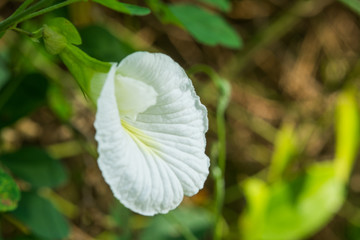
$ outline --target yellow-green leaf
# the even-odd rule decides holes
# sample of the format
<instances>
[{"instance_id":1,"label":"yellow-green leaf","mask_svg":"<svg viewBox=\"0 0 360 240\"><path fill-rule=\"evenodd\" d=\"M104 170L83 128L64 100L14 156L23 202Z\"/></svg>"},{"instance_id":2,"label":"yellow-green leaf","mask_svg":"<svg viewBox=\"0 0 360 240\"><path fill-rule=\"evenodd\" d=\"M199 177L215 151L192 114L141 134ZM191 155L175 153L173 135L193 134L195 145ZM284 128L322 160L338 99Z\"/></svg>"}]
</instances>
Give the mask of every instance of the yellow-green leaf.
<instances>
[{"instance_id":1,"label":"yellow-green leaf","mask_svg":"<svg viewBox=\"0 0 360 240\"><path fill-rule=\"evenodd\" d=\"M1 212L14 210L17 206L20 199L20 191L17 185L13 179L9 175L4 172L0 170L0 210Z\"/></svg>"}]
</instances>

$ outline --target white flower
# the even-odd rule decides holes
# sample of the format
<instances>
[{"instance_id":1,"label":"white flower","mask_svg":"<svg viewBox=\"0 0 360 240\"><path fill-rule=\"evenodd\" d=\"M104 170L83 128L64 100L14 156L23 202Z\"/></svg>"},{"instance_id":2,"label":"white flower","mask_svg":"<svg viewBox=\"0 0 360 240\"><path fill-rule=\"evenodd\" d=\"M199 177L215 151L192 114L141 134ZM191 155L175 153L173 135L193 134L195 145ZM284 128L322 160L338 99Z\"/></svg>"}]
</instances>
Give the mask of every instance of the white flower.
<instances>
[{"instance_id":1,"label":"white flower","mask_svg":"<svg viewBox=\"0 0 360 240\"><path fill-rule=\"evenodd\" d=\"M166 213L179 205L184 195L191 196L197 193L203 186L208 175L209 159L204 152L206 143L205 134L208 128L207 112L195 92L191 81L181 67L169 57L163 54L143 52L135 52L124 59L118 64L113 64L102 89L97 104L97 111L95 124L99 156L98 163L106 181L110 186L114 194L125 206L138 213L145 215L153 215L159 213Z\"/></svg>"}]
</instances>

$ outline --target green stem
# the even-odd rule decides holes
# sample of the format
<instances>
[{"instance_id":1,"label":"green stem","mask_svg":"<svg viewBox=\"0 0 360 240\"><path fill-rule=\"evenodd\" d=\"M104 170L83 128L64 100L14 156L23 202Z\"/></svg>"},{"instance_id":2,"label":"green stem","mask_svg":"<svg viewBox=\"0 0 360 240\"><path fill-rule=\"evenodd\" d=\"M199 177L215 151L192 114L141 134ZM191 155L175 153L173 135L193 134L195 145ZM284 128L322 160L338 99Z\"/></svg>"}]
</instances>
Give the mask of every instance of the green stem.
<instances>
[{"instance_id":1,"label":"green stem","mask_svg":"<svg viewBox=\"0 0 360 240\"><path fill-rule=\"evenodd\" d=\"M34 32L30 32L22 29L20 28L14 27L10 29L19 33L24 34L31 38L40 38L41 36L41 32L42 28Z\"/></svg>"},{"instance_id":2,"label":"green stem","mask_svg":"<svg viewBox=\"0 0 360 240\"><path fill-rule=\"evenodd\" d=\"M13 28L12 29L12 30L17 32L20 33L27 35L30 37L32 37L33 34L31 32L15 27Z\"/></svg>"},{"instance_id":3,"label":"green stem","mask_svg":"<svg viewBox=\"0 0 360 240\"><path fill-rule=\"evenodd\" d=\"M229 102L231 93L231 87L229 82L219 76L213 69L208 66L204 65L196 65L190 69L190 73L202 72L206 73L213 81L218 90L219 94L216 116L216 120L218 136L218 151L217 162L212 168L212 172L215 182L215 227L213 240L218 240L222 238L223 228L222 211L224 203L225 193L225 182L226 154L226 133L225 112Z\"/></svg>"},{"instance_id":4,"label":"green stem","mask_svg":"<svg viewBox=\"0 0 360 240\"><path fill-rule=\"evenodd\" d=\"M0 33L5 31L10 28L10 27L15 26L20 22L21 22L21 19L34 12L40 9L45 6L50 2L53 0L42 0L37 3L31 6L22 12L17 11L9 17L1 22L0 23Z\"/></svg>"},{"instance_id":5,"label":"green stem","mask_svg":"<svg viewBox=\"0 0 360 240\"><path fill-rule=\"evenodd\" d=\"M23 22L24 21L44 14L55 10L59 8L61 8L70 4L82 1L85 1L83 0L68 0L63 2L52 6L38 11L32 13L22 18L21 18L19 22Z\"/></svg>"},{"instance_id":6,"label":"green stem","mask_svg":"<svg viewBox=\"0 0 360 240\"><path fill-rule=\"evenodd\" d=\"M11 16L14 16L18 14L19 13L20 13L26 9L33 1L34 0L25 0L16 10Z\"/></svg>"},{"instance_id":7,"label":"green stem","mask_svg":"<svg viewBox=\"0 0 360 240\"><path fill-rule=\"evenodd\" d=\"M219 166L214 166L212 169L213 176L215 180L215 228L213 234L213 238L214 240L218 240L222 239L223 228L222 211L224 203L225 195L225 185L224 172L222 172Z\"/></svg>"},{"instance_id":8,"label":"green stem","mask_svg":"<svg viewBox=\"0 0 360 240\"><path fill-rule=\"evenodd\" d=\"M42 7L47 5L48 3L54 1L52 0L41 0L41 1L33 5L27 9L20 13L16 13L16 12L8 18L1 22L0 23L0 32L6 31L8 29L13 26L15 26L20 23L24 21L38 16L55 10L59 8L61 8L70 4L82 1L87 1L85 0L68 0L43 9L41 9Z\"/></svg>"},{"instance_id":9,"label":"green stem","mask_svg":"<svg viewBox=\"0 0 360 240\"><path fill-rule=\"evenodd\" d=\"M23 233L26 234L30 234L30 230L21 222L11 215L9 214L2 214L3 218L10 223L15 226L17 226L15 227Z\"/></svg>"}]
</instances>

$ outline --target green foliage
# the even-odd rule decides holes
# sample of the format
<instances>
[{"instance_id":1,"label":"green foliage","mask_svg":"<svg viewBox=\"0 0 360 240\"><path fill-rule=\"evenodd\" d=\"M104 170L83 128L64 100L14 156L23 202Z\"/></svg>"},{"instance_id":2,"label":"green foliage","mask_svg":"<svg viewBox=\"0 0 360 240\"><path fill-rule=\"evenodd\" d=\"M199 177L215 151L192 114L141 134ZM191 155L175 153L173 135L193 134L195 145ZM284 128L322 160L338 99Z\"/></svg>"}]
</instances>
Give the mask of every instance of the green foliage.
<instances>
[{"instance_id":1,"label":"green foliage","mask_svg":"<svg viewBox=\"0 0 360 240\"><path fill-rule=\"evenodd\" d=\"M140 16L149 14L150 12L151 11L147 8L134 5L120 2L116 0L91 0L100 4L116 11L132 15L140 15Z\"/></svg>"},{"instance_id":2,"label":"green foliage","mask_svg":"<svg viewBox=\"0 0 360 240\"><path fill-rule=\"evenodd\" d=\"M236 32L224 19L217 15L201 8L197 6L188 4L175 4L169 6L170 10L175 16L182 24L186 30L200 42L212 46L219 44L227 47L234 48L239 48L243 45L241 39Z\"/></svg>"},{"instance_id":3,"label":"green foliage","mask_svg":"<svg viewBox=\"0 0 360 240\"><path fill-rule=\"evenodd\" d=\"M237 227L232 220L238 218L240 191L233 184L248 171L258 170L263 167L245 167L244 171L233 170L235 163L243 166L248 163L243 157L259 160L263 165L268 157L268 144L256 148L265 158L257 159L251 149L258 134L271 142L276 132L262 134L260 125L266 121L256 121L258 116L267 118L252 110L260 111L269 101L272 124L283 116L283 111L288 105L281 102L292 95L283 82L275 89L265 89L273 83L264 84L260 81L251 81L277 70L271 68L275 63L266 62L270 59L278 62L278 54L272 54L274 49L280 52L292 52L299 42L288 41L291 37L283 39L271 49L263 49L281 38L304 16L313 16L314 9L320 15L322 6L332 1L294 1L294 7L287 8L290 4L269 5L266 1L241 5L244 9L233 9L229 15L232 0L198 0L199 5L181 4L176 1L168 5L160 0L146 0L147 5L162 23L170 23L184 28L200 43L212 46L219 45L232 48L242 48L242 40L231 26L221 15L233 18L249 40L243 52L228 51L217 58L218 49L202 48L193 55L205 62L214 60L214 67L235 81L230 84L209 67L206 71L215 83L219 96L216 108L215 88L211 85L201 92L211 95L208 100L201 95L202 102L209 106L210 132L210 143L214 143L211 168L214 177L211 190L200 205L204 203L216 209L211 213L202 209L195 202L193 208L180 208L165 215L160 215L150 218L134 215L120 204L110 210L111 216L95 215L102 232L96 239L208 239L210 230L214 233L214 239L238 238L233 232ZM268 181L255 177L248 177L243 184L247 205L240 219L240 231L245 239L259 240L263 239L286 240L307 238L326 224L339 209L344 201L346 189L358 150L360 126L360 120L355 91L347 91L339 95L336 112L336 140L334 161L305 165L314 159L300 162L301 168L293 162L303 150L306 157L308 149L299 149L296 132L292 125L285 125L277 132L270 166L259 173L261 177L268 171ZM182 57L186 64L191 64L191 53L182 53L184 42L176 43L168 26L159 27L155 22L135 21L131 17L122 18L121 24L130 30L123 36L116 37L112 34L117 30L98 10L99 16L92 16L91 21L105 20L106 27L88 25L78 32L73 24L64 18L56 18L47 22L42 31L46 48L50 53L59 55L86 94L95 102L111 62L117 62L136 50L123 40L129 33L135 39L148 31L154 36L154 49L161 49L176 57ZM16 73L35 69L52 77L63 70L61 63L58 67L52 58L34 52L35 48L20 38L9 35L9 41L6 37L1 40L0 65L0 128L7 126L28 115L44 103L47 96L49 106L60 120L68 124L72 113L72 107L60 86L49 83L43 75L35 74L19 77ZM57 187L64 183L67 177L61 163L39 148L23 148L15 152L0 155L0 162L10 174L28 183L25 187L41 191L40 187ZM12 240L49 239L66 239L69 229L65 219L48 200L33 192L25 192L13 216L29 228L31 236L18 237ZM82 0L48 1L23 0L21 6L5 21L0 22L0 38L7 28L34 37L34 33L27 33L16 27L26 20ZM303 49L296 49L300 56L314 41L318 48L325 46L325 58L341 57L341 49L331 50L332 46L352 35L331 38L338 26L331 26L332 31L320 20L328 17L320 16L313 25L321 27L331 44L318 37L313 38L314 29L309 29L310 37L303 42ZM17 207L20 196L19 188L8 174L0 171L0 211L10 211ZM134 15L145 15L149 13L149 9L115 0L92 0L118 12ZM350 212L341 211L342 219L354 224L345 239L360 239L358 206L353 206ZM312 127L321 134L327 127L319 116L300 110ZM311 58L321 61L324 56L316 53L313 57L298 58L291 56L290 62L301 62L301 72L306 72L306 66L311 64ZM325 145L316 156L325 157L334 150L328 139L333 138L330 133L321 143ZM360 15L360 0L338 0L355 12ZM335 15L340 24L346 22L354 16L341 9L341 14ZM0 134L1 150L14 146L12 142L7 142L5 131ZM29 58L33 53L37 64L23 63L13 56L20 55ZM68 212L61 207L67 200L53 191L53 197L64 213ZM346 67L341 76L345 76L352 67L352 59L340 59ZM83 145L83 140L72 139L63 146ZM351 48L352 41L346 41L346 53L356 53L356 47ZM243 69L251 59L255 64L241 74L237 68ZM244 155L237 154L233 146L244 146ZM89 215L75 217L75 221L88 222ZM0 224L11 224L21 229L15 222L11 222L4 217ZM96 197L94 203L103 212L103 203ZM307 109L307 105L296 100L294 111L300 106ZM233 97L239 102L231 103L231 85L235 87ZM196 88L207 85L206 81L194 82ZM331 99L327 93L320 91L319 98ZM275 19L276 9L282 9L285 13ZM164 36L172 41L167 46L162 45ZM85 149L95 149L90 141L85 143ZM71 190L80 190L82 186L72 183ZM232 157L230 163L225 174L225 160ZM238 126L246 129L245 134L236 132ZM356 34L356 24L343 31L351 30ZM27 23L39 25L41 18ZM79 176L79 170L76 166L72 174ZM54 143L59 153L65 149ZM232 150L226 153L227 140ZM286 98L282 98L279 90L286 92ZM18 47L15 52L6 44ZM317 66L308 72L316 74ZM264 29L258 31L254 28L262 25ZM147 31L134 33L141 27ZM215 11L205 10L204 5L208 6ZM255 99L254 104L243 103ZM280 71L276 78L283 77ZM347 84L355 80L346 79ZM233 142L242 140L240 145ZM335 64L336 70L342 67ZM8 1L12 8L15 4ZM230 101L229 111L225 114ZM282 49L287 45L291 49ZM321 87L322 81L316 81ZM245 90L236 88L245 86ZM316 123L311 119L315 115ZM70 153L60 155L76 155ZM256 98L260 92L261 98Z\"/></svg>"},{"instance_id":4,"label":"green foliage","mask_svg":"<svg viewBox=\"0 0 360 240\"><path fill-rule=\"evenodd\" d=\"M25 0L16 10L12 15L13 16L15 16L24 11L29 5L33 3L34 0Z\"/></svg>"},{"instance_id":5,"label":"green foliage","mask_svg":"<svg viewBox=\"0 0 360 240\"><path fill-rule=\"evenodd\" d=\"M170 23L184 28L199 42L210 46L221 45L231 48L242 48L242 41L234 29L220 16L214 13L212 13L196 5L186 4L183 3L167 5L159 0L147 0L147 3L157 17L164 23ZM226 0L201 0L224 11L230 10L230 3Z\"/></svg>"},{"instance_id":6,"label":"green foliage","mask_svg":"<svg viewBox=\"0 0 360 240\"><path fill-rule=\"evenodd\" d=\"M68 224L66 220L47 199L41 197L37 194L33 192L23 192L21 201L17 209L11 213L13 216L24 224L36 235L42 238L49 239L63 239L67 237L69 233L69 228Z\"/></svg>"},{"instance_id":7,"label":"green foliage","mask_svg":"<svg viewBox=\"0 0 360 240\"><path fill-rule=\"evenodd\" d=\"M67 177L66 173L60 162L52 157L42 149L33 147L24 147L15 152L0 155L0 160L3 165L10 169L13 174L18 177L28 182L35 188L47 186L48 187L56 187L62 184L66 181Z\"/></svg>"},{"instance_id":8,"label":"green foliage","mask_svg":"<svg viewBox=\"0 0 360 240\"><path fill-rule=\"evenodd\" d=\"M269 196L269 188L267 184L263 181L257 178L249 178L243 183L244 192L247 202L246 222L244 220L244 226L247 231L255 231L258 226L253 224L262 221L262 216L266 209Z\"/></svg>"},{"instance_id":9,"label":"green foliage","mask_svg":"<svg viewBox=\"0 0 360 240\"><path fill-rule=\"evenodd\" d=\"M33 0L25 0L19 7L12 15L6 19L0 22L0 38L1 38L7 29L12 28L21 22L46 12L43 8L47 7L48 5L52 3L52 1L37 1L36 3L32 4ZM67 2L71 2L72 1L68 0ZM52 6L50 9L53 10Z\"/></svg>"},{"instance_id":10,"label":"green foliage","mask_svg":"<svg viewBox=\"0 0 360 240\"><path fill-rule=\"evenodd\" d=\"M141 240L164 239L164 240L168 239L204 239L213 225L213 219L211 214L207 210L199 208L187 208L179 208L166 215L157 215L151 220L150 224L140 237ZM186 238L183 236L187 236Z\"/></svg>"},{"instance_id":11,"label":"green foliage","mask_svg":"<svg viewBox=\"0 0 360 240\"><path fill-rule=\"evenodd\" d=\"M271 168L275 182L270 185L257 179L252 179L245 181L244 186L248 207L241 219L241 227L244 239L251 240L271 239L290 240L303 239L316 231L328 222L331 218L340 208L345 198L345 183L349 176L359 145L359 128L360 120L355 91L345 91L339 96L336 114L336 134L337 140L335 161L315 164L307 167L306 171L293 178L287 179L277 177L290 162L296 151L296 142L292 127L288 126L284 128L279 132L275 146L275 151Z\"/></svg>"},{"instance_id":12,"label":"green foliage","mask_svg":"<svg viewBox=\"0 0 360 240\"><path fill-rule=\"evenodd\" d=\"M10 73L7 62L7 53L4 51L0 53L0 92L3 87L8 81L10 78Z\"/></svg>"},{"instance_id":13,"label":"green foliage","mask_svg":"<svg viewBox=\"0 0 360 240\"><path fill-rule=\"evenodd\" d=\"M21 118L29 114L39 107L45 103L46 95L48 84L47 79L43 75L36 73L30 74L23 77L20 77L13 79L0 91L0 128L7 126L15 122Z\"/></svg>"},{"instance_id":14,"label":"green foliage","mask_svg":"<svg viewBox=\"0 0 360 240\"><path fill-rule=\"evenodd\" d=\"M111 63L102 62L89 56L78 48L70 44L60 55L60 57L77 81L77 82L84 93L95 103L99 95L107 73L111 67Z\"/></svg>"},{"instance_id":15,"label":"green foliage","mask_svg":"<svg viewBox=\"0 0 360 240\"><path fill-rule=\"evenodd\" d=\"M133 238L131 230L131 218L132 214L130 210L125 207L118 201L116 201L114 206L110 209L111 219L115 222L116 226L120 228L121 232L121 234L116 234L116 237L112 238L115 240L121 239L122 240L129 240L133 239Z\"/></svg>"},{"instance_id":16,"label":"green foliage","mask_svg":"<svg viewBox=\"0 0 360 240\"><path fill-rule=\"evenodd\" d=\"M64 50L65 47L66 49L67 42L66 38L58 32L50 27L49 27L46 25L44 25L43 30L43 38L45 45L46 50L51 54L58 54Z\"/></svg>"},{"instance_id":17,"label":"green foliage","mask_svg":"<svg viewBox=\"0 0 360 240\"><path fill-rule=\"evenodd\" d=\"M62 88L54 84L51 84L48 90L48 102L50 107L53 111L60 119L64 121L69 120L72 114L72 105L64 95L63 90Z\"/></svg>"},{"instance_id":18,"label":"green foliage","mask_svg":"<svg viewBox=\"0 0 360 240\"><path fill-rule=\"evenodd\" d=\"M201 1L209 4L210 5L215 7L219 9L219 10L226 11L226 12L230 10L231 6L231 4L229 0L199 0Z\"/></svg>"},{"instance_id":19,"label":"green foliage","mask_svg":"<svg viewBox=\"0 0 360 240\"><path fill-rule=\"evenodd\" d=\"M349 226L347 228L346 239L349 240L356 240L360 239L360 226L352 225L354 224L349 224Z\"/></svg>"},{"instance_id":20,"label":"green foliage","mask_svg":"<svg viewBox=\"0 0 360 240\"><path fill-rule=\"evenodd\" d=\"M340 182L336 181L333 165L325 163L310 167L305 174L301 174L293 180L285 182L281 181L267 187L257 189L256 195L250 195L254 192L246 191L248 201L253 201L261 196L266 196L265 200L255 200L262 202L259 204L251 203L254 208L249 208L247 213L242 220L245 239L277 239L281 240L302 239L315 231L326 223L339 209L344 199L344 189ZM249 186L244 187L249 189Z\"/></svg>"},{"instance_id":21,"label":"green foliage","mask_svg":"<svg viewBox=\"0 0 360 240\"><path fill-rule=\"evenodd\" d=\"M9 211L10 211L16 208L20 199L20 191L17 185L13 179L7 174L0 169L0 212Z\"/></svg>"},{"instance_id":22,"label":"green foliage","mask_svg":"<svg viewBox=\"0 0 360 240\"><path fill-rule=\"evenodd\" d=\"M337 0L339 1L347 6L355 12L360 15L360 1L358 0Z\"/></svg>"},{"instance_id":23,"label":"green foliage","mask_svg":"<svg viewBox=\"0 0 360 240\"><path fill-rule=\"evenodd\" d=\"M269 172L269 179L272 181L277 180L282 177L283 173L286 168L291 162L297 154L297 150L298 148L296 140L296 136L294 133L294 129L292 125L285 124L278 132L274 145L274 151Z\"/></svg>"},{"instance_id":24,"label":"green foliage","mask_svg":"<svg viewBox=\"0 0 360 240\"><path fill-rule=\"evenodd\" d=\"M80 35L74 25L68 20L64 18L60 17L56 18L53 18L48 21L46 25L47 26L61 35L65 37L66 40L69 44L80 45L82 42Z\"/></svg>"},{"instance_id":25,"label":"green foliage","mask_svg":"<svg viewBox=\"0 0 360 240\"><path fill-rule=\"evenodd\" d=\"M164 3L160 0L146 0L147 4L151 9L154 15L155 15L160 19L162 23L167 24L173 24L180 27L182 26L181 22L178 20L169 8L167 4Z\"/></svg>"},{"instance_id":26,"label":"green foliage","mask_svg":"<svg viewBox=\"0 0 360 240\"><path fill-rule=\"evenodd\" d=\"M359 133L360 135L360 115L357 102L356 96L356 91L352 90L348 90L339 95L337 104L336 113L336 126L335 124L336 136L335 163L337 176L342 181L347 181L350 175L354 161L358 152L358 148L360 140Z\"/></svg>"},{"instance_id":27,"label":"green foliage","mask_svg":"<svg viewBox=\"0 0 360 240\"><path fill-rule=\"evenodd\" d=\"M24 21L38 16L55 10L74 3L84 1L82 0L67 0L54 4L54 1L45 1L47 0L38 1L32 5L33 0L26 0L12 15L0 23L0 38L2 37L5 31L11 28ZM92 0L95 2L112 9L116 11L132 15L146 15L150 13L150 10L147 8L125 3L119 2L116 0Z\"/></svg>"},{"instance_id":28,"label":"green foliage","mask_svg":"<svg viewBox=\"0 0 360 240\"><path fill-rule=\"evenodd\" d=\"M75 27L70 22L63 18L57 18L54 20L50 20L48 24L44 25L43 36L46 48L50 54L59 54L62 60L68 68L77 81L83 92L95 103L102 86L104 79L104 75L109 71L111 64L107 62L103 62L91 57L72 44L81 44L81 38Z\"/></svg>"},{"instance_id":29,"label":"green foliage","mask_svg":"<svg viewBox=\"0 0 360 240\"><path fill-rule=\"evenodd\" d=\"M49 20L49 22L43 26L43 37L46 49L51 54L58 54L62 52L68 45L73 44L77 45L81 44L81 38L76 28L71 22L64 18L59 17Z\"/></svg>"},{"instance_id":30,"label":"green foliage","mask_svg":"<svg viewBox=\"0 0 360 240\"><path fill-rule=\"evenodd\" d=\"M230 102L232 89L229 81L219 76L210 66L198 64L193 67L188 71L192 74L202 72L208 75L217 89L218 95L217 105L216 112L217 142L213 145L212 149L211 158L211 168L212 176L215 182L215 201L214 199L215 218L214 223L215 221L214 234L214 239L220 239L222 235L224 225L222 220L221 213L223 208L225 195L225 182L224 180L226 164L226 126L225 115L229 102Z\"/></svg>"},{"instance_id":31,"label":"green foliage","mask_svg":"<svg viewBox=\"0 0 360 240\"><path fill-rule=\"evenodd\" d=\"M83 41L82 45L80 47L83 51L87 53L91 56L102 61L111 62L118 62L125 57L136 50L124 42L121 41L112 34L104 27L98 26L92 25L94 26L89 26L84 28L79 31Z\"/></svg>"}]
</instances>

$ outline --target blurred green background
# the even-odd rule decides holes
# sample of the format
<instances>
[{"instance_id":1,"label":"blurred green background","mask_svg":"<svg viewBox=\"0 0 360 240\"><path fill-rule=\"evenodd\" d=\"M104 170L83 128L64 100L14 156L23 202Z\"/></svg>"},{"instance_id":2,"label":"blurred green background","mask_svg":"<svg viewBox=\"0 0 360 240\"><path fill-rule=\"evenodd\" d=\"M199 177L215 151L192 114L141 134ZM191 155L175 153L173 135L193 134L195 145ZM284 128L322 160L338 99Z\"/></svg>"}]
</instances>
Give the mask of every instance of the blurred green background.
<instances>
[{"instance_id":1,"label":"blurred green background","mask_svg":"<svg viewBox=\"0 0 360 240\"><path fill-rule=\"evenodd\" d=\"M23 22L19 26L30 33L36 30L53 17L66 17L78 28L83 42L79 47L89 55L103 61L117 62L134 51L162 52L170 56L187 71L203 104L208 108L210 128L207 134L207 152L212 162L211 172L204 188L192 198L185 198L180 207L168 214L146 217L133 213L117 202L103 178L96 162L97 155L93 124L95 108L84 96L71 75L58 57L47 53L41 39L34 39L15 31L7 31L0 40L0 201L0 238L13 240L36 239L110 240L127 239L252 239L284 240L299 239L324 240L360 240L360 166L356 159L360 134L357 93L360 83L360 2L356 0L232 0L166 1L148 0L127 2L149 8L152 13L142 16L126 14L93 2L80 2ZM23 1L0 0L0 20L9 17Z\"/></svg>"}]
</instances>

